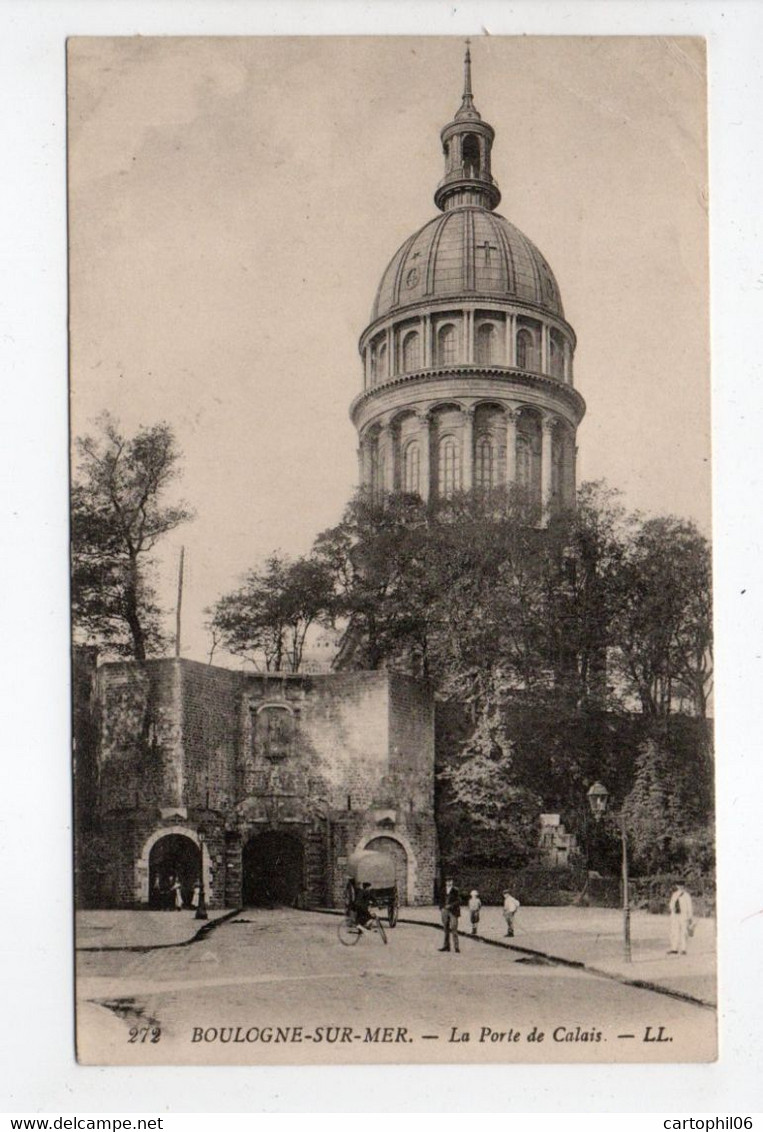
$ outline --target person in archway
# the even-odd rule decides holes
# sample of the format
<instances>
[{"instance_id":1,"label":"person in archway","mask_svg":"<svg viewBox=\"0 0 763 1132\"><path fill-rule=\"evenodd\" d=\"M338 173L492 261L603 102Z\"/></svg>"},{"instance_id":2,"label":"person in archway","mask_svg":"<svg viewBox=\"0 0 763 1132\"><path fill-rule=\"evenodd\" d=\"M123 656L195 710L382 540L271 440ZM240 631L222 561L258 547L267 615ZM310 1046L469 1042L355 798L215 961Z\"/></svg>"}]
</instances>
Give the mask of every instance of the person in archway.
<instances>
[{"instance_id":1,"label":"person in archway","mask_svg":"<svg viewBox=\"0 0 763 1132\"><path fill-rule=\"evenodd\" d=\"M179 878L175 878L171 886L172 894L173 892L174 909L182 912L183 906L182 886Z\"/></svg>"},{"instance_id":2,"label":"person in archway","mask_svg":"<svg viewBox=\"0 0 763 1132\"><path fill-rule=\"evenodd\" d=\"M447 877L440 904L441 914L444 932L443 946L439 949L442 953L451 951L450 942L452 936L455 953L460 953L458 930L458 922L461 910L460 894L452 877Z\"/></svg>"}]
</instances>

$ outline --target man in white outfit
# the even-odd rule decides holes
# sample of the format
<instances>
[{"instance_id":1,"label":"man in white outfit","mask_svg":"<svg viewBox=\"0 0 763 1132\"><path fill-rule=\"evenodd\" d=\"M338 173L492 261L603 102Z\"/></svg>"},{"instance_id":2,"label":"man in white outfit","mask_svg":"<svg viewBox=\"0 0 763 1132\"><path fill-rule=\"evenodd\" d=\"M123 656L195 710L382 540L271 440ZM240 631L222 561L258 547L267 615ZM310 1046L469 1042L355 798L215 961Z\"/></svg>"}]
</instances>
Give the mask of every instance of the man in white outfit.
<instances>
[{"instance_id":1,"label":"man in white outfit","mask_svg":"<svg viewBox=\"0 0 763 1132\"><path fill-rule=\"evenodd\" d=\"M676 884L674 888L669 902L670 924L670 948L667 954L687 954L687 938L693 933L693 908L691 896L682 884Z\"/></svg>"}]
</instances>

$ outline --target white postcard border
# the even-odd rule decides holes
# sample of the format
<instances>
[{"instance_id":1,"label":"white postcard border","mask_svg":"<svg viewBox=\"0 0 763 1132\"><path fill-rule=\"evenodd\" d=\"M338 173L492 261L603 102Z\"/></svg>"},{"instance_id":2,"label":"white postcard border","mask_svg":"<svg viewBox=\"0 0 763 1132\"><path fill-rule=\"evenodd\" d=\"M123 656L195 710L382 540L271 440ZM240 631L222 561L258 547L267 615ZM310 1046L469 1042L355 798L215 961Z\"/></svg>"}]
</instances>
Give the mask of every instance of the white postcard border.
<instances>
[{"instance_id":1,"label":"white postcard border","mask_svg":"<svg viewBox=\"0 0 763 1132\"><path fill-rule=\"evenodd\" d=\"M761 662L759 439L761 362L752 355L763 318L763 232L756 226L763 187L759 107L763 101L760 51L763 17L755 4L605 3L511 4L365 4L172 2L104 4L7 0L0 13L5 151L4 218L13 232L2 289L0 344L5 376L6 548L2 569L10 637L3 655L7 764L12 775L3 800L2 838L6 893L5 943L14 992L7 1016L12 1060L0 1106L12 1111L424 1110L456 1110L577 1111L655 1109L730 1113L760 1106L762 990L757 975L763 942L763 896L757 870L762 848L757 809L763 778L757 740L763 709L758 672ZM64 42L67 35L164 34L479 34L480 28L493 34L694 34L709 39L716 580L718 639L717 713L721 1011L721 1060L716 1066L372 1067L362 1068L103 1070L77 1067L73 1058L73 993L71 973L70 772L64 739L69 729L66 549L66 330Z\"/></svg>"}]
</instances>

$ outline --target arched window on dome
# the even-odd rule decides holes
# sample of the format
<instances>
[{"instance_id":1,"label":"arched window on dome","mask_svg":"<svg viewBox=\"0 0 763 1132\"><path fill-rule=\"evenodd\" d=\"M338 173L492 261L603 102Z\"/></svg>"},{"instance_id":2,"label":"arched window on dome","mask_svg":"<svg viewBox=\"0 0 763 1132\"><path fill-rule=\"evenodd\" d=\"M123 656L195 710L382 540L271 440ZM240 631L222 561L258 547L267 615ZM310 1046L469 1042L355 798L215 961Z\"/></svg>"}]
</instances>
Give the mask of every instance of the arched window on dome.
<instances>
[{"instance_id":1,"label":"arched window on dome","mask_svg":"<svg viewBox=\"0 0 763 1132\"><path fill-rule=\"evenodd\" d=\"M438 455L438 491L441 498L451 498L460 488L460 466L459 451L456 439L452 436L445 436L440 440Z\"/></svg>"},{"instance_id":2,"label":"arched window on dome","mask_svg":"<svg viewBox=\"0 0 763 1132\"><path fill-rule=\"evenodd\" d=\"M369 350L369 382L371 386L376 385L378 378L378 370L377 353L375 347L371 347Z\"/></svg>"},{"instance_id":3,"label":"arched window on dome","mask_svg":"<svg viewBox=\"0 0 763 1132\"><path fill-rule=\"evenodd\" d=\"M387 347L386 342L382 342L378 349L376 367L377 381L383 381L388 377L387 368Z\"/></svg>"},{"instance_id":4,"label":"arched window on dome","mask_svg":"<svg viewBox=\"0 0 763 1132\"><path fill-rule=\"evenodd\" d=\"M475 450L475 458L474 477L475 487L482 490L489 490L497 486L497 468L496 449L491 436L483 435L478 438Z\"/></svg>"},{"instance_id":5,"label":"arched window on dome","mask_svg":"<svg viewBox=\"0 0 763 1132\"><path fill-rule=\"evenodd\" d=\"M480 324L477 329L476 340L476 358L477 364L490 365L496 360L496 348L497 336L495 326L491 323L486 322Z\"/></svg>"},{"instance_id":6,"label":"arched window on dome","mask_svg":"<svg viewBox=\"0 0 763 1132\"><path fill-rule=\"evenodd\" d=\"M560 334L554 329L552 329L549 338L549 369L550 375L560 380L564 380L564 343Z\"/></svg>"},{"instance_id":7,"label":"arched window on dome","mask_svg":"<svg viewBox=\"0 0 763 1132\"><path fill-rule=\"evenodd\" d=\"M405 448L403 456L403 491L410 494L420 494L420 450L418 441L411 441Z\"/></svg>"},{"instance_id":8,"label":"arched window on dome","mask_svg":"<svg viewBox=\"0 0 763 1132\"><path fill-rule=\"evenodd\" d=\"M448 323L439 328L437 335L437 364L441 366L451 365L456 363L458 359L458 349L456 328L452 323Z\"/></svg>"},{"instance_id":9,"label":"arched window on dome","mask_svg":"<svg viewBox=\"0 0 763 1132\"><path fill-rule=\"evenodd\" d=\"M533 371L537 368L537 353L535 337L532 332L526 328L522 328L517 332L516 343L516 352L517 366L521 369Z\"/></svg>"},{"instance_id":10,"label":"arched window on dome","mask_svg":"<svg viewBox=\"0 0 763 1132\"><path fill-rule=\"evenodd\" d=\"M420 350L419 335L417 331L409 331L404 337L402 342L401 359L401 368L404 373L412 372L420 367Z\"/></svg>"},{"instance_id":11,"label":"arched window on dome","mask_svg":"<svg viewBox=\"0 0 763 1132\"><path fill-rule=\"evenodd\" d=\"M479 176L480 166L480 150L478 138L475 135L469 134L464 137L462 145L463 168L464 176L471 178Z\"/></svg>"}]
</instances>

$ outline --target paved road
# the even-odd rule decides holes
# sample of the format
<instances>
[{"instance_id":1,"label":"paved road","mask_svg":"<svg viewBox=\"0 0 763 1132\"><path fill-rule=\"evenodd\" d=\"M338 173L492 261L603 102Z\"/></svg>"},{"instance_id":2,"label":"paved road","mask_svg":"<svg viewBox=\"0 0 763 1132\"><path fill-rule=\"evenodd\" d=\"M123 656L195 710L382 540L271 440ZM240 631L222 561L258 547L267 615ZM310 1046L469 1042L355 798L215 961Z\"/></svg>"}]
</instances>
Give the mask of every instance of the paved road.
<instances>
[{"instance_id":1,"label":"paved road","mask_svg":"<svg viewBox=\"0 0 763 1132\"><path fill-rule=\"evenodd\" d=\"M376 936L364 937L355 948L342 947L337 938L338 917L285 910L248 911L214 929L205 941L136 955L128 952L83 953L78 956L79 1054L89 1064L247 1064L313 1061L339 1062L398 1061L653 1061L712 1060L715 1053L715 1013L706 1008L568 968L529 961L510 951L462 939L461 955L439 953L440 935L429 926L398 925L385 948Z\"/></svg>"}]
</instances>

